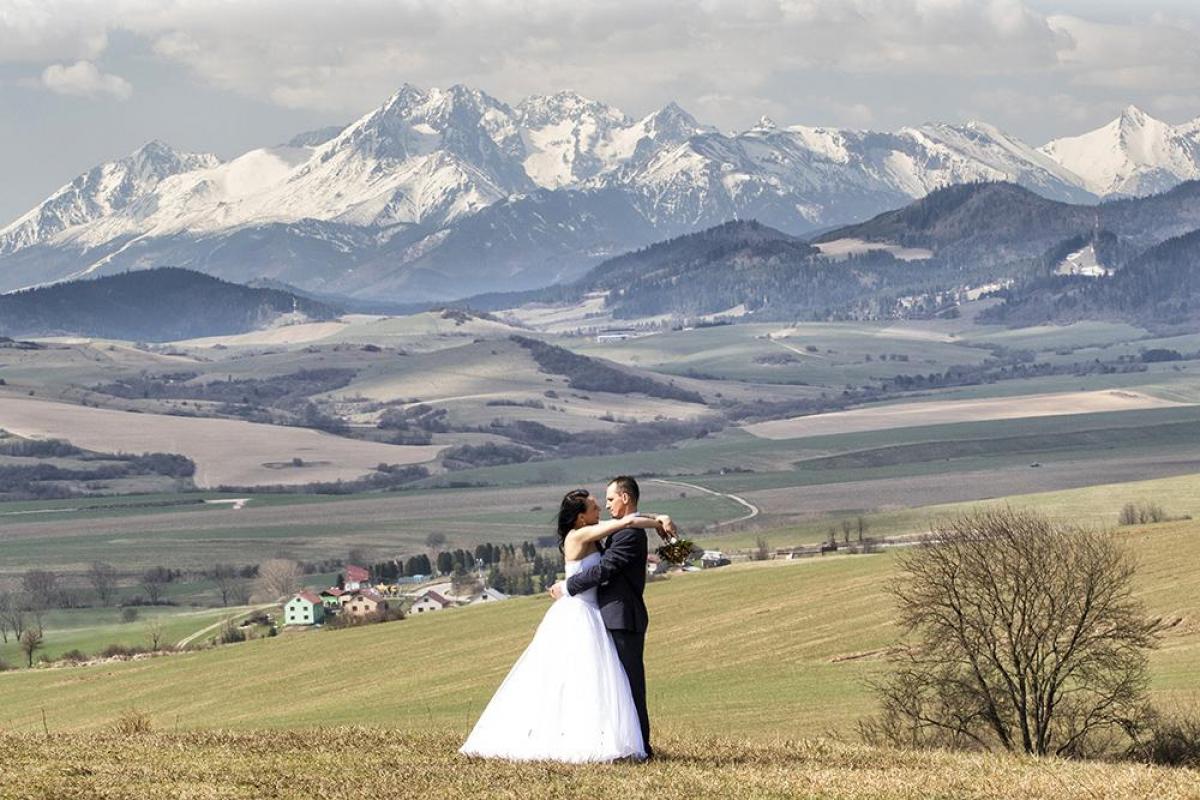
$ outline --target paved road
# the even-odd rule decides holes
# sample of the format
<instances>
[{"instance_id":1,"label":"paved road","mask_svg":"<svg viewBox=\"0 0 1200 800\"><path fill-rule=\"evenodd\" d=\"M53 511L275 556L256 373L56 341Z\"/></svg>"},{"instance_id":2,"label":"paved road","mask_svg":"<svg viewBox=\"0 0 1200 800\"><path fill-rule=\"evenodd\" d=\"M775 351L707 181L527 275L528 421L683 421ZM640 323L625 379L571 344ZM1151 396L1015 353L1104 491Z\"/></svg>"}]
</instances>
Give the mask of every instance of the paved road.
<instances>
[{"instance_id":1,"label":"paved road","mask_svg":"<svg viewBox=\"0 0 1200 800\"><path fill-rule=\"evenodd\" d=\"M745 499L736 495L720 492L692 483L659 479L649 479L649 482L679 486L693 489L711 495L725 498L741 505L747 509L747 513L737 518L716 523L714 527L720 527L752 519L760 514L760 509Z\"/></svg>"}]
</instances>

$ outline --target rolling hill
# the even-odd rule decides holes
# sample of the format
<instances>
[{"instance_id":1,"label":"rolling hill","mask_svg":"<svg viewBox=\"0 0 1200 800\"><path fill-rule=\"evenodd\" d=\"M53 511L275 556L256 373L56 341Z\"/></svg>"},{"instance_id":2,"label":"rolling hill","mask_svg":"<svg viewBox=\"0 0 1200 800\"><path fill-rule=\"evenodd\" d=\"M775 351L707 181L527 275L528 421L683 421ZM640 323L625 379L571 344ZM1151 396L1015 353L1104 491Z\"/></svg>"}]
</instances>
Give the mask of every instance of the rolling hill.
<instances>
[{"instance_id":1,"label":"rolling hill","mask_svg":"<svg viewBox=\"0 0 1200 800\"><path fill-rule=\"evenodd\" d=\"M166 658L72 669L44 669L0 675L0 703L6 728L15 731L41 730L41 707L53 731L93 730L107 726L131 707L146 713L158 727L250 729L372 724L413 731L437 727L465 733L528 640L548 605L544 598L533 597L412 618L398 623L339 631L311 631ZM872 711L873 699L862 682L882 669L880 654L897 636L883 587L894 568L891 554L739 564L713 572L679 575L647 586L651 620L647 653L650 710L662 730L763 739L853 731L856 720ZM1196 697L1200 576L1182 567L1200 559L1198 524L1188 521L1121 530L1120 537L1138 556L1137 592L1153 613L1180 620L1151 655L1152 693L1162 703ZM331 678L326 667L333 653L354 653L354 680Z\"/></svg>"},{"instance_id":2,"label":"rolling hill","mask_svg":"<svg viewBox=\"0 0 1200 800\"><path fill-rule=\"evenodd\" d=\"M74 281L0 296L0 334L11 336L54 336L71 335L147 341L160 341L238 333L266 327L286 319L301 321L334 319L339 312L329 305L277 289L252 288L216 279L197 272L172 267L134 271L98 279Z\"/></svg>"}]
</instances>

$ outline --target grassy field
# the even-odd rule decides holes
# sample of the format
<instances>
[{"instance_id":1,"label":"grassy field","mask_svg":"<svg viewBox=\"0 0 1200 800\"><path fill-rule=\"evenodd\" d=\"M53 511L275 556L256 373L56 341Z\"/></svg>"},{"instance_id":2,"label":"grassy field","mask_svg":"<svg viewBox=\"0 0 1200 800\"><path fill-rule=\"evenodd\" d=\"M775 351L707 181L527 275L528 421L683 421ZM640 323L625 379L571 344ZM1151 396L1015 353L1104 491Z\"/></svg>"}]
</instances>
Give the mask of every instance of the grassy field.
<instances>
[{"instance_id":1,"label":"grassy field","mask_svg":"<svg viewBox=\"0 0 1200 800\"><path fill-rule=\"evenodd\" d=\"M0 733L0 797L13 800L69 797L140 800L147 797L297 800L355 796L400 798L485 797L507 800L584 797L606 800L724 798L860 798L864 800L912 800L916 798L1031 800L1160 798L1166 800L1198 797L1196 771L1112 764L1036 760L995 755L883 750L827 739L771 739L751 741L671 729L661 736L653 763L580 766L505 763L464 759L455 753L460 737L453 731L408 732L376 727L345 727L307 731L172 733L32 736Z\"/></svg>"},{"instance_id":2,"label":"grassy field","mask_svg":"<svg viewBox=\"0 0 1200 800\"><path fill-rule=\"evenodd\" d=\"M42 708L53 732L102 729L131 707L146 713L159 728L284 728L368 723L411 731L434 727L465 733L530 637L549 601L535 597L423 616L392 624L342 631L306 631L192 654L91 668L22 671L0 674L0 728L24 733L40 729ZM738 564L715 571L675 576L648 586L647 599L653 621L648 639L647 666L651 714L667 729L762 739L851 734L858 719L871 712L873 701L863 682L883 668L879 656L896 635L883 585L894 570L892 554ZM1192 566L1200 561L1200 522L1189 521L1122 530L1119 535L1139 559L1138 592L1153 613L1179 621L1151 657L1153 695L1161 704L1200 700L1200 576ZM327 666L334 653L354 653L353 679Z\"/></svg>"},{"instance_id":3,"label":"grassy field","mask_svg":"<svg viewBox=\"0 0 1200 800\"><path fill-rule=\"evenodd\" d=\"M69 651L77 649L91 656L109 645L150 647L150 626L161 627L162 642L173 644L196 632L227 619L242 616L253 607L208 608L202 609L183 607L162 606L138 608L138 619L127 623L120 621L120 608L98 609L94 608L58 610L47 613L45 620L45 647L35 655L56 658ZM17 642L11 641L0 645L0 659L12 665L20 665L25 657L19 652Z\"/></svg>"},{"instance_id":4,"label":"grassy field","mask_svg":"<svg viewBox=\"0 0 1200 800\"><path fill-rule=\"evenodd\" d=\"M355 547L378 559L424 552L426 535L438 531L448 537L448 546L474 548L475 544L533 541L553 533L552 515L562 494L575 485L413 491L349 496L257 495L241 510L211 503L162 508L146 505L131 508L113 500L88 504L48 503L41 510L36 503L22 503L18 513L7 515L2 504L0 512L0 577L46 566L47 554L53 554L54 568L82 573L92 560L104 560L131 571L161 564L174 568L201 569L222 561L248 565L279 556L310 561L344 556ZM680 497L687 490L651 484L647 488L645 508L676 516L682 525L693 528L741 516L744 509L733 501L707 495ZM591 482L592 491L603 494L602 482Z\"/></svg>"}]
</instances>

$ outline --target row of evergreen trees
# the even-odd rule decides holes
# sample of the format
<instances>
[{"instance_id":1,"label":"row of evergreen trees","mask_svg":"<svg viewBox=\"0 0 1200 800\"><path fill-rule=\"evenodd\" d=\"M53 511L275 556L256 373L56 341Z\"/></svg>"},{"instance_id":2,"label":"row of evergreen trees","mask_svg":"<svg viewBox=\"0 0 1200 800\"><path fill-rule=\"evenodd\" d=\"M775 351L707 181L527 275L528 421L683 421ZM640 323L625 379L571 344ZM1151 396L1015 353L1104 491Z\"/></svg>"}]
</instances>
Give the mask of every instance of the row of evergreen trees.
<instances>
[{"instance_id":1,"label":"row of evergreen trees","mask_svg":"<svg viewBox=\"0 0 1200 800\"><path fill-rule=\"evenodd\" d=\"M447 576L460 579L486 571L486 585L509 594L534 594L554 582L564 566L561 554L556 551L540 549L533 542L525 541L518 544L510 543L503 544L481 543L471 551L460 548L456 549L417 554L404 559L392 559L374 563L370 568L372 579L381 582L394 582L404 577L425 576Z\"/></svg>"}]
</instances>

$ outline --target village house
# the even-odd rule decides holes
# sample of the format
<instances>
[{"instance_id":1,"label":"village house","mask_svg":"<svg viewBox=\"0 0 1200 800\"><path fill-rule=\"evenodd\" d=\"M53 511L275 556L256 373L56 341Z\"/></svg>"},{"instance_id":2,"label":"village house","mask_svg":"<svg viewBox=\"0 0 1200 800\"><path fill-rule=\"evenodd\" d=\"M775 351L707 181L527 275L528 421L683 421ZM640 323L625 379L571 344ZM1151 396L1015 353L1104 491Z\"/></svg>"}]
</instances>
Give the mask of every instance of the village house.
<instances>
[{"instance_id":1,"label":"village house","mask_svg":"<svg viewBox=\"0 0 1200 800\"><path fill-rule=\"evenodd\" d=\"M388 601L373 590L362 590L352 595L343 603L343 612L356 617L362 617L388 611Z\"/></svg>"},{"instance_id":2,"label":"village house","mask_svg":"<svg viewBox=\"0 0 1200 800\"><path fill-rule=\"evenodd\" d=\"M348 565L344 567L343 576L343 589L347 591L354 591L365 588L369 588L370 584L370 575L369 570L355 565Z\"/></svg>"},{"instance_id":3,"label":"village house","mask_svg":"<svg viewBox=\"0 0 1200 800\"><path fill-rule=\"evenodd\" d=\"M284 620L286 625L313 625L323 623L325 615L325 608L321 597L306 590L299 593L286 603L284 610Z\"/></svg>"},{"instance_id":4,"label":"village house","mask_svg":"<svg viewBox=\"0 0 1200 800\"><path fill-rule=\"evenodd\" d=\"M436 591L430 590L422 594L413 604L410 609L410 613L415 614L419 614L433 611L437 611L454 606L454 602L448 599Z\"/></svg>"},{"instance_id":5,"label":"village house","mask_svg":"<svg viewBox=\"0 0 1200 800\"><path fill-rule=\"evenodd\" d=\"M334 587L320 591L320 595L323 605L327 610L336 612L340 609L347 593L341 589Z\"/></svg>"},{"instance_id":6,"label":"village house","mask_svg":"<svg viewBox=\"0 0 1200 800\"><path fill-rule=\"evenodd\" d=\"M471 605L479 603L499 601L508 599L509 596L490 587L485 587L482 591L472 596L467 602Z\"/></svg>"}]
</instances>

